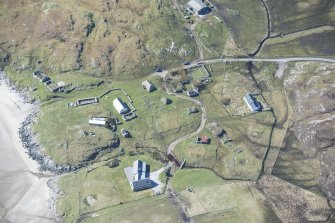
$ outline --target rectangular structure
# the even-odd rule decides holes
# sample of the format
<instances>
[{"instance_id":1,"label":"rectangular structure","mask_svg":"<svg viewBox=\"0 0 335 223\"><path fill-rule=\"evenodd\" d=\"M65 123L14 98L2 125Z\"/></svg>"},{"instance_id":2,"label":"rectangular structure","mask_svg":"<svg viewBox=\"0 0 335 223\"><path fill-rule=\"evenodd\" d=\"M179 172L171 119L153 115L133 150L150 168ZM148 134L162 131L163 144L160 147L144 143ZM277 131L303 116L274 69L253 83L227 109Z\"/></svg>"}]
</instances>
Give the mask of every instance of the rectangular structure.
<instances>
[{"instance_id":1,"label":"rectangular structure","mask_svg":"<svg viewBox=\"0 0 335 223\"><path fill-rule=\"evenodd\" d=\"M150 165L148 165L144 162L140 160L137 160L133 162L133 167L128 167L124 169L129 182L131 187L133 191L139 191L147 189L150 189L152 186L150 178Z\"/></svg>"},{"instance_id":2,"label":"rectangular structure","mask_svg":"<svg viewBox=\"0 0 335 223\"><path fill-rule=\"evenodd\" d=\"M107 126L107 118L97 117L93 117L89 120L89 124L91 125L102 126L104 127Z\"/></svg>"},{"instance_id":3,"label":"rectangular structure","mask_svg":"<svg viewBox=\"0 0 335 223\"><path fill-rule=\"evenodd\" d=\"M149 92L151 92L155 90L156 90L156 88L150 81L146 80L142 82L142 86Z\"/></svg>"},{"instance_id":4,"label":"rectangular structure","mask_svg":"<svg viewBox=\"0 0 335 223\"><path fill-rule=\"evenodd\" d=\"M118 98L114 99L113 104L113 105L115 109L116 109L119 114L124 114L128 112L129 110L128 106L127 106L121 99Z\"/></svg>"},{"instance_id":5,"label":"rectangular structure","mask_svg":"<svg viewBox=\"0 0 335 223\"><path fill-rule=\"evenodd\" d=\"M187 5L187 8L196 15L205 15L211 12L210 8L205 5L207 4L205 4L200 0L190 0Z\"/></svg>"},{"instance_id":6,"label":"rectangular structure","mask_svg":"<svg viewBox=\"0 0 335 223\"><path fill-rule=\"evenodd\" d=\"M249 109L253 112L257 112L261 111L261 106L259 102L255 99L254 99L250 93L248 93L244 96L244 100L247 105L248 105Z\"/></svg>"}]
</instances>

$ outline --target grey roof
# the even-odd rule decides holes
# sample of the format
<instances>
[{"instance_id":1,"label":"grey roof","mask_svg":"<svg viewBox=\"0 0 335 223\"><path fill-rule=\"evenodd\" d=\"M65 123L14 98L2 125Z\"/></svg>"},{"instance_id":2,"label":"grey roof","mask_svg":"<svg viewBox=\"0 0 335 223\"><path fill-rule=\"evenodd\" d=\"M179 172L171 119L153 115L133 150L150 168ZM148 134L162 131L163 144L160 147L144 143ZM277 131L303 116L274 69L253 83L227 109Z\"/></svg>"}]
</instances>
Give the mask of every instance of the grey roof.
<instances>
[{"instance_id":1,"label":"grey roof","mask_svg":"<svg viewBox=\"0 0 335 223\"><path fill-rule=\"evenodd\" d=\"M187 7L191 8L195 11L197 12L207 7L201 0L192 0L188 2Z\"/></svg>"},{"instance_id":2,"label":"grey roof","mask_svg":"<svg viewBox=\"0 0 335 223\"><path fill-rule=\"evenodd\" d=\"M133 164L133 171L134 181L142 180L148 178L149 178L150 174L150 165L148 165L144 162L140 160L135 160Z\"/></svg>"},{"instance_id":3,"label":"grey roof","mask_svg":"<svg viewBox=\"0 0 335 223\"><path fill-rule=\"evenodd\" d=\"M261 106L260 106L259 102L258 102L252 97L250 93L249 93L245 95L244 98L245 102L248 104L249 108L253 111L257 111L261 110Z\"/></svg>"},{"instance_id":4,"label":"grey roof","mask_svg":"<svg viewBox=\"0 0 335 223\"><path fill-rule=\"evenodd\" d=\"M142 87L143 85L148 92L152 92L152 91L156 90L156 88L150 81L146 80L142 82Z\"/></svg>"}]
</instances>

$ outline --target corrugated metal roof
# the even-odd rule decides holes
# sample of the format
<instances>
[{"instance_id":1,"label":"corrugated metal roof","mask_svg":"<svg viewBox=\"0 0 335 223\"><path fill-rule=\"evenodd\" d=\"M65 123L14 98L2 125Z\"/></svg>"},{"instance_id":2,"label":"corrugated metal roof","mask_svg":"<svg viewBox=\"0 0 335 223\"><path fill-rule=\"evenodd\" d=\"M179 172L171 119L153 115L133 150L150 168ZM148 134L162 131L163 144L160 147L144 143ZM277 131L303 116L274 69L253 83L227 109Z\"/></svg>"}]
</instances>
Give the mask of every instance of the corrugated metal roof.
<instances>
[{"instance_id":1,"label":"corrugated metal roof","mask_svg":"<svg viewBox=\"0 0 335 223\"><path fill-rule=\"evenodd\" d=\"M191 8L195 11L197 12L206 7L208 7L200 0L192 0L188 2L187 7Z\"/></svg>"},{"instance_id":2,"label":"corrugated metal roof","mask_svg":"<svg viewBox=\"0 0 335 223\"><path fill-rule=\"evenodd\" d=\"M245 95L244 98L245 101L249 107L252 111L259 111L261 108L259 103L252 97L250 93L249 93Z\"/></svg>"}]
</instances>

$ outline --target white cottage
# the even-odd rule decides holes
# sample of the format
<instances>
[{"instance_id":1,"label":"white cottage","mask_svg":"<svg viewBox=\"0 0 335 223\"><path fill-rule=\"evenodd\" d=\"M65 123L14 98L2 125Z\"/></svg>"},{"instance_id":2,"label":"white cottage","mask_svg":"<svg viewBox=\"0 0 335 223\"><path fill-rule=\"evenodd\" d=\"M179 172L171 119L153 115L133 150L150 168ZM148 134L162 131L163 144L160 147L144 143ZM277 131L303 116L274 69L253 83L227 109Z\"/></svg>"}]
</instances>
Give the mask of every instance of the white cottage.
<instances>
[{"instance_id":1,"label":"white cottage","mask_svg":"<svg viewBox=\"0 0 335 223\"><path fill-rule=\"evenodd\" d=\"M118 98L114 99L113 104L113 105L115 109L116 109L119 114L124 114L128 112L129 110L128 106L127 106L121 99Z\"/></svg>"}]
</instances>

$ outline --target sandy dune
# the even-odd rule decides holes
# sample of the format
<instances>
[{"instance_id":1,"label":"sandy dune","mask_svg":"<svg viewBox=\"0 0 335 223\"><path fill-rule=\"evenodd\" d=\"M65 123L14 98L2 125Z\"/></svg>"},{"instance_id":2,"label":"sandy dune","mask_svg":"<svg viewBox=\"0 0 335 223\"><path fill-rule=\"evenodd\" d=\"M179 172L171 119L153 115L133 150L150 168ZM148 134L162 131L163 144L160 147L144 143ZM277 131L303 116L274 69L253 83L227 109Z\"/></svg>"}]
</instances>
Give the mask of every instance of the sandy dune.
<instances>
[{"instance_id":1,"label":"sandy dune","mask_svg":"<svg viewBox=\"0 0 335 223\"><path fill-rule=\"evenodd\" d=\"M0 221L5 223L10 222L16 223L25 222L56 222L56 217L49 208L50 189L47 185L48 177L42 177L38 169L37 163L29 158L21 144L18 133L19 128L21 123L28 114L34 109L33 105L23 103L18 94L12 91L6 86L4 81L0 80L0 166Z\"/></svg>"}]
</instances>

